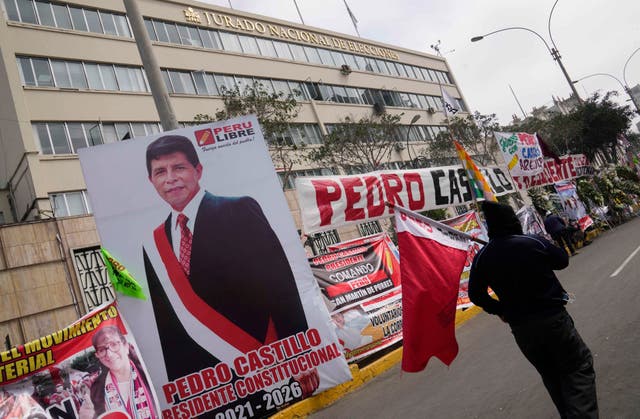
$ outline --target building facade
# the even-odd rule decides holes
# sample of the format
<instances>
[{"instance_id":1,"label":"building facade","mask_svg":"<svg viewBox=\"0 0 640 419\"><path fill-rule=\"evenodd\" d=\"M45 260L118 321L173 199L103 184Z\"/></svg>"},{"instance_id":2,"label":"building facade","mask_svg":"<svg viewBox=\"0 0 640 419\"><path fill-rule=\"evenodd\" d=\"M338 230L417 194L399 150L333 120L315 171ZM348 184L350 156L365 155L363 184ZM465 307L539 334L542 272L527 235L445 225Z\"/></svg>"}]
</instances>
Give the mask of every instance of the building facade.
<instances>
[{"instance_id":1,"label":"building facade","mask_svg":"<svg viewBox=\"0 0 640 419\"><path fill-rule=\"evenodd\" d=\"M80 0L71 2L40 0L0 0L0 93L0 224L53 220L92 226L91 205L76 153L77 149L161 132L162 128L122 0ZM141 0L137 2L179 124L191 124L198 113L214 114L222 105L221 90L260 82L270 91L294 94L302 108L283 139L291 143L320 144L328 129L348 116L357 118L380 111L402 115L399 135L417 148L447 128L441 102L441 87L457 100L464 111L468 107L444 58L316 28L191 1ZM63 248L58 258L64 259L77 294L81 292L77 284L81 273L73 259L84 248L95 251L99 241L94 229ZM309 238L307 243L314 253L322 252L325 244L379 231L379 223L366 223L345 233L333 231ZM328 174L342 169L302 165L294 168L293 176ZM293 216L300 223L292 181L284 185ZM388 163L389 168L402 168L407 150L397 149ZM88 309L76 298L76 310L69 311L67 299L62 306L73 316ZM20 269L26 269L30 261L20 262ZM5 262L4 271L15 269ZM123 170L115 161L113 170ZM34 257L33 264L42 263Z\"/></svg>"}]
</instances>

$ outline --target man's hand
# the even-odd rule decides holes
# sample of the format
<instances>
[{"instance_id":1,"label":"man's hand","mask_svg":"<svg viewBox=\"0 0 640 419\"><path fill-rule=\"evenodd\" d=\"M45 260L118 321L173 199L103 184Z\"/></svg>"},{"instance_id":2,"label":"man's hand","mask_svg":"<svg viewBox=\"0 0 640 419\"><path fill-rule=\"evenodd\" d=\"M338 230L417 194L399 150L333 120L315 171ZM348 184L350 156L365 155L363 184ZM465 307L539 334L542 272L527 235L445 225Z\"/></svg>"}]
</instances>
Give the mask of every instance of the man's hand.
<instances>
[{"instance_id":1,"label":"man's hand","mask_svg":"<svg viewBox=\"0 0 640 419\"><path fill-rule=\"evenodd\" d=\"M302 393L302 397L305 398L311 396L316 389L318 388L319 384L319 374L316 368L311 370L300 374L293 377L295 381L299 383L301 387Z\"/></svg>"}]
</instances>

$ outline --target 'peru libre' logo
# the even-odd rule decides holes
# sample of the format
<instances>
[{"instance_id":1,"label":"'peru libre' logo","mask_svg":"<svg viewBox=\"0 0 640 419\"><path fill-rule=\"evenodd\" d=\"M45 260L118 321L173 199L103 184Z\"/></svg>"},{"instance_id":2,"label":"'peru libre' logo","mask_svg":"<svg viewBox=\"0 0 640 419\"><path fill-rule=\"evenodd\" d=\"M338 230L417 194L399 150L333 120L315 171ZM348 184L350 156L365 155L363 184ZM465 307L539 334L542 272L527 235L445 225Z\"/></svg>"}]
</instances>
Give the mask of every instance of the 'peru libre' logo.
<instances>
[{"instance_id":1,"label":"'peru libre' logo","mask_svg":"<svg viewBox=\"0 0 640 419\"><path fill-rule=\"evenodd\" d=\"M211 145L215 143L215 139L213 133L210 129L202 129L204 130L199 130L195 131L196 140L198 145L201 146Z\"/></svg>"}]
</instances>

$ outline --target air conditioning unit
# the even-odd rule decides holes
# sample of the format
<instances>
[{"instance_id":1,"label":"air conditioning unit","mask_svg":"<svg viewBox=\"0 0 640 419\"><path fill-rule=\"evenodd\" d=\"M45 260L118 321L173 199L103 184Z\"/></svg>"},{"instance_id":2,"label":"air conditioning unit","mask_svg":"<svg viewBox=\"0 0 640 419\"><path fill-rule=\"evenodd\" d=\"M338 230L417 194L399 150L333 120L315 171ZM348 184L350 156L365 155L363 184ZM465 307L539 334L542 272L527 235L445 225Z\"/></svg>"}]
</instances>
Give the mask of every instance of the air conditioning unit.
<instances>
[{"instance_id":1,"label":"air conditioning unit","mask_svg":"<svg viewBox=\"0 0 640 419\"><path fill-rule=\"evenodd\" d=\"M345 64L344 63L341 67L340 72L344 75L349 75L352 71L351 67L349 65Z\"/></svg>"}]
</instances>

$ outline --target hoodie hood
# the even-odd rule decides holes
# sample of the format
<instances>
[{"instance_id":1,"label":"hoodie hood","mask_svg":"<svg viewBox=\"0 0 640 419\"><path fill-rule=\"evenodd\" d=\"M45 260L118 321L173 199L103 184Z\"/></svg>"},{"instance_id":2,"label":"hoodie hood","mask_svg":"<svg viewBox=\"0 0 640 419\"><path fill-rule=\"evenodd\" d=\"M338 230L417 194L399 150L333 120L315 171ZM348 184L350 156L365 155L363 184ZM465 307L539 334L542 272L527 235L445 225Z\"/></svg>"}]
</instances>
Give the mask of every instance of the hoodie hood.
<instances>
[{"instance_id":1,"label":"hoodie hood","mask_svg":"<svg viewBox=\"0 0 640 419\"><path fill-rule=\"evenodd\" d=\"M522 226L513 209L513 208L507 205L490 201L483 201L481 206L484 214L488 229L488 235L490 239L511 235L519 235L523 234Z\"/></svg>"}]
</instances>

